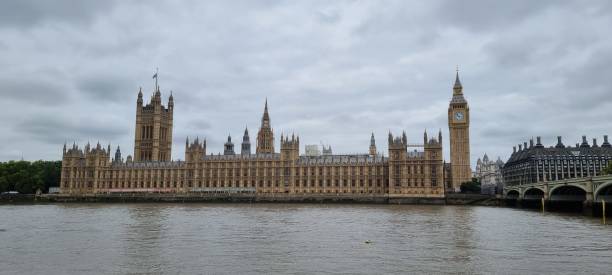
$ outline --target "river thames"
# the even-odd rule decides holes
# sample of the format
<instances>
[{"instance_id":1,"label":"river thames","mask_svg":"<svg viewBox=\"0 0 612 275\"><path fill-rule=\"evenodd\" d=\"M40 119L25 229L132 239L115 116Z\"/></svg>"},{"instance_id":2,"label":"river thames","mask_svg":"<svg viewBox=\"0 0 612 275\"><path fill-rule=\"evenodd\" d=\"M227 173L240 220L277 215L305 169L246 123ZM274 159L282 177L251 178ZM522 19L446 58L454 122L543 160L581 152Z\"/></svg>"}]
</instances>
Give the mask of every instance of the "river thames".
<instances>
[{"instance_id":1,"label":"river thames","mask_svg":"<svg viewBox=\"0 0 612 275\"><path fill-rule=\"evenodd\" d=\"M602 226L600 220L584 216L490 207L390 205L308 204L55 204L51 205L0 205L0 274L246 274L300 274L323 273L349 274L436 273L520 273L535 274L542 273L573 274L582 273L607 274L612 269L612 226Z\"/></svg>"}]
</instances>

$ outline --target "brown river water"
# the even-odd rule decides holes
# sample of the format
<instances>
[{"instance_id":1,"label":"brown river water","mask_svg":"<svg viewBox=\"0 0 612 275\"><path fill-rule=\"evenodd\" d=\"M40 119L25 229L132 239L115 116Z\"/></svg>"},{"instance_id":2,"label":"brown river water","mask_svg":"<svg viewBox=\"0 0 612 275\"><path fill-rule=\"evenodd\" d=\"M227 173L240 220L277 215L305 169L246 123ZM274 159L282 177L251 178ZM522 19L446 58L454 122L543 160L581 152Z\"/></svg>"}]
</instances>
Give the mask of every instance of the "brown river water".
<instances>
[{"instance_id":1,"label":"brown river water","mask_svg":"<svg viewBox=\"0 0 612 275\"><path fill-rule=\"evenodd\" d=\"M394 205L309 204L101 204L0 205L0 274L307 274L318 273L351 274L461 273L466 274L612 274L612 225L603 226L599 219L576 215L490 207Z\"/></svg>"}]
</instances>

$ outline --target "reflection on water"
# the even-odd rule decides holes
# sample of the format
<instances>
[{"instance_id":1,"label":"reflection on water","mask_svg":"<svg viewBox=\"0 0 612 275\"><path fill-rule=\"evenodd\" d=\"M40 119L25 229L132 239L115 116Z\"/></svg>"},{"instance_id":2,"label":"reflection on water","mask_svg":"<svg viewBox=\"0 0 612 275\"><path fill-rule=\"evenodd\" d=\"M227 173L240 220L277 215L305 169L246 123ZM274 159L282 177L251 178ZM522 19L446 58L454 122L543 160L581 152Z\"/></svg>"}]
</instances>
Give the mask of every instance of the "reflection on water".
<instances>
[{"instance_id":1,"label":"reflection on water","mask_svg":"<svg viewBox=\"0 0 612 275\"><path fill-rule=\"evenodd\" d=\"M162 250L160 244L160 242L164 235L166 223L166 211L163 209L147 207L127 207L128 218L120 229L123 241L121 242L123 255L122 260L119 265L120 270L125 272L144 271L147 273L153 273L163 271L162 267L167 264L161 254Z\"/></svg>"},{"instance_id":2,"label":"reflection on water","mask_svg":"<svg viewBox=\"0 0 612 275\"><path fill-rule=\"evenodd\" d=\"M38 205L0 206L0 265L2 274L164 274L223 273L227 274L258 273L304 274L315 273L371 274L376 273L541 273L606 273L610 268L609 260L612 255L612 226L601 226L598 220L586 217L501 208L444 206L384 205L288 204L59 204L55 205Z\"/></svg>"}]
</instances>

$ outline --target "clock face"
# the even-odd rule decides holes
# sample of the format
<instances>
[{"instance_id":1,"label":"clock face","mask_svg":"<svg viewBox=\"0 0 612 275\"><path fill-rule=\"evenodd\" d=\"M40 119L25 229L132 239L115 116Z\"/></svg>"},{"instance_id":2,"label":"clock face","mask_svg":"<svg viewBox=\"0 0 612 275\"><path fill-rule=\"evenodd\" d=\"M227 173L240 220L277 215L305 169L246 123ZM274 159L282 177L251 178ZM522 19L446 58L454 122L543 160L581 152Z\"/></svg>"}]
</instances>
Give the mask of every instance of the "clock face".
<instances>
[{"instance_id":1,"label":"clock face","mask_svg":"<svg viewBox=\"0 0 612 275\"><path fill-rule=\"evenodd\" d=\"M459 121L461 121L464 119L464 115L463 112L456 112L455 115L455 119Z\"/></svg>"}]
</instances>

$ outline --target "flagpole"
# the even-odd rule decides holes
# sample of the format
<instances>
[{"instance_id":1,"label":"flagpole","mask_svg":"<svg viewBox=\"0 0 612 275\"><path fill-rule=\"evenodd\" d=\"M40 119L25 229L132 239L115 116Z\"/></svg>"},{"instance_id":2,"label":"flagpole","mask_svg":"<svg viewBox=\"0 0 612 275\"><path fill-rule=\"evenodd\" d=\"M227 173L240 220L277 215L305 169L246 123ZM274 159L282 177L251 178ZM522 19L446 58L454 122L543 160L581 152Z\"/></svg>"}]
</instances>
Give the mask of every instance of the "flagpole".
<instances>
[{"instance_id":1,"label":"flagpole","mask_svg":"<svg viewBox=\"0 0 612 275\"><path fill-rule=\"evenodd\" d=\"M156 80L155 85L156 91L160 90L159 89L158 82L158 68L156 68L156 72L155 77Z\"/></svg>"}]
</instances>

